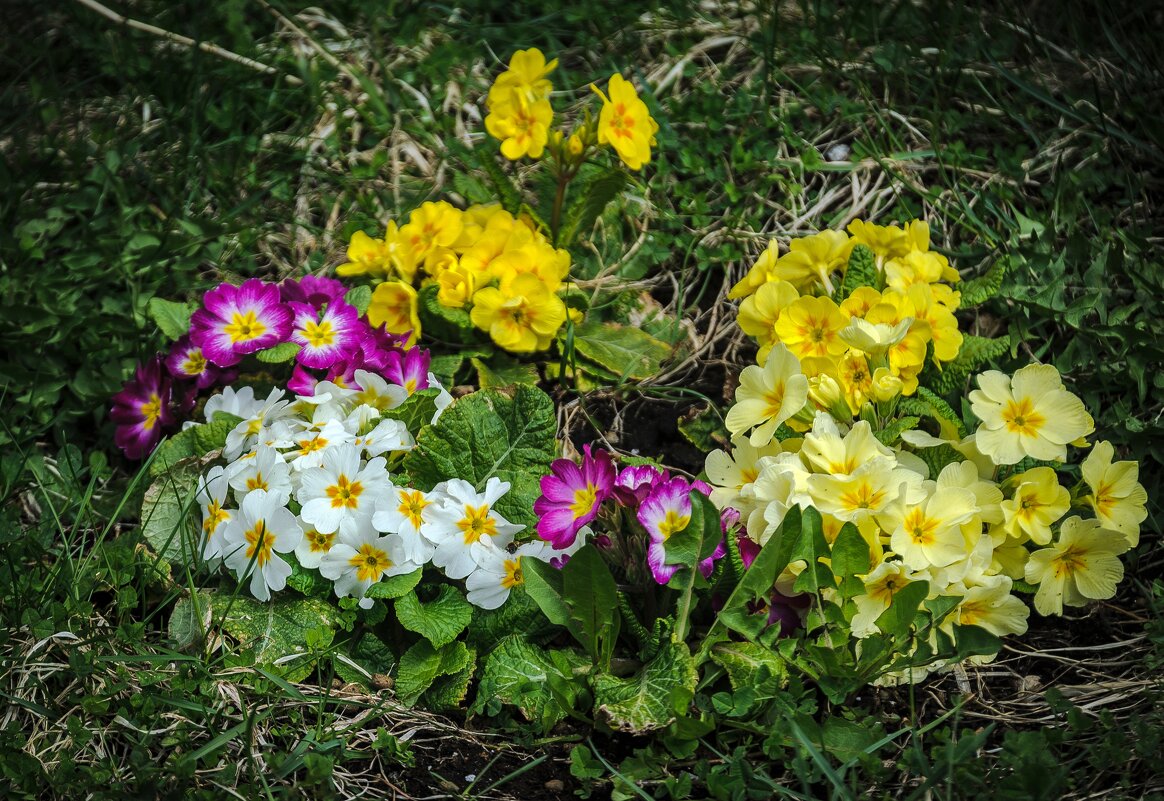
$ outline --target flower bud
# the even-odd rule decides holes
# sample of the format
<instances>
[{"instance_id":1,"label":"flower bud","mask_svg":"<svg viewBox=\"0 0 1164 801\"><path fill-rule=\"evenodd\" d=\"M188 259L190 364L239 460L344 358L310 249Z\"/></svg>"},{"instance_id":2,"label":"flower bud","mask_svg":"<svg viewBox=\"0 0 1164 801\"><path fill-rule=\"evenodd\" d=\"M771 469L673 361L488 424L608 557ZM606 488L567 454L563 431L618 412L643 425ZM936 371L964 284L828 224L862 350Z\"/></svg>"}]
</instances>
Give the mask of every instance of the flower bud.
<instances>
[{"instance_id":1,"label":"flower bud","mask_svg":"<svg viewBox=\"0 0 1164 801\"><path fill-rule=\"evenodd\" d=\"M894 376L887 368L881 367L875 370L872 379L872 393L878 402L886 402L900 395L904 385L900 377Z\"/></svg>"}]
</instances>

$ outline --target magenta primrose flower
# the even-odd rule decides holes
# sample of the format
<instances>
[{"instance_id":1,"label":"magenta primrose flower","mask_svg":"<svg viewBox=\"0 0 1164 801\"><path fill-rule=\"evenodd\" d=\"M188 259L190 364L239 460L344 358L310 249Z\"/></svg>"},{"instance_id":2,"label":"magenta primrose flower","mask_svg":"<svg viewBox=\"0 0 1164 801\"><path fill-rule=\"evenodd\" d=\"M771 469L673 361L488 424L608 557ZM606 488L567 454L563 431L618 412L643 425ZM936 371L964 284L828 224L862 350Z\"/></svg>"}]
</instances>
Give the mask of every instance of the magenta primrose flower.
<instances>
[{"instance_id":1,"label":"magenta primrose flower","mask_svg":"<svg viewBox=\"0 0 1164 801\"><path fill-rule=\"evenodd\" d=\"M115 441L129 459L142 459L158 444L167 428L173 425L175 421L171 408L172 396L172 382L163 372L160 355L137 367L134 377L114 396L110 416L116 424Z\"/></svg>"},{"instance_id":2,"label":"magenta primrose flower","mask_svg":"<svg viewBox=\"0 0 1164 801\"><path fill-rule=\"evenodd\" d=\"M619 473L614 483L613 493L618 503L624 506L636 506L642 502L656 485L670 479L669 472L660 468L649 465L632 465L623 468Z\"/></svg>"},{"instance_id":3,"label":"magenta primrose flower","mask_svg":"<svg viewBox=\"0 0 1164 801\"><path fill-rule=\"evenodd\" d=\"M563 550L573 544L580 528L594 520L602 503L611 496L616 473L609 452L602 450L592 455L589 446L585 446L581 466L568 459L557 459L551 465L551 474L541 478L541 496L534 502L534 511L540 517L536 530L541 538L551 543L556 550Z\"/></svg>"},{"instance_id":4,"label":"magenta primrose flower","mask_svg":"<svg viewBox=\"0 0 1164 801\"><path fill-rule=\"evenodd\" d=\"M231 366L239 362L243 356L277 345L286 340L291 331L293 311L280 301L279 287L257 279L250 279L237 287L225 283L205 294L204 307L193 313L191 330L193 343L198 346L209 361L221 367Z\"/></svg>"},{"instance_id":5,"label":"magenta primrose flower","mask_svg":"<svg viewBox=\"0 0 1164 801\"><path fill-rule=\"evenodd\" d=\"M177 379L194 382L198 390L213 386L223 381L224 371L207 360L200 347L194 344L190 335L186 334L179 338L172 347L165 361L166 370Z\"/></svg>"},{"instance_id":6,"label":"magenta primrose flower","mask_svg":"<svg viewBox=\"0 0 1164 801\"><path fill-rule=\"evenodd\" d=\"M395 350L388 353L385 359L385 364L381 373L385 379L405 388L410 395L421 389L429 388L428 374L431 358L429 351L418 347L414 347L404 351Z\"/></svg>"},{"instance_id":7,"label":"magenta primrose flower","mask_svg":"<svg viewBox=\"0 0 1164 801\"><path fill-rule=\"evenodd\" d=\"M704 494L710 494L710 489L703 481L690 482L682 477L674 477L655 484L638 508L637 517L649 536L647 562L657 583L666 584L678 570L680 565L666 563L665 543L674 534L685 529L690 522L692 511L691 491L698 491ZM715 562L726 554L726 545L721 541L712 555L700 563L698 568L705 577L710 576Z\"/></svg>"},{"instance_id":8,"label":"magenta primrose flower","mask_svg":"<svg viewBox=\"0 0 1164 801\"><path fill-rule=\"evenodd\" d=\"M317 369L328 368L340 361L350 359L360 347L363 337L364 325L360 320L356 308L341 301L331 301L322 313L310 303L292 302L288 304L294 315L289 339L302 347L296 358L304 366Z\"/></svg>"},{"instance_id":9,"label":"magenta primrose flower","mask_svg":"<svg viewBox=\"0 0 1164 801\"><path fill-rule=\"evenodd\" d=\"M307 275L297 280L293 279L286 279L278 285L282 301L289 302L306 303L318 309L344 299L347 290L344 284L336 279L311 275Z\"/></svg>"}]
</instances>

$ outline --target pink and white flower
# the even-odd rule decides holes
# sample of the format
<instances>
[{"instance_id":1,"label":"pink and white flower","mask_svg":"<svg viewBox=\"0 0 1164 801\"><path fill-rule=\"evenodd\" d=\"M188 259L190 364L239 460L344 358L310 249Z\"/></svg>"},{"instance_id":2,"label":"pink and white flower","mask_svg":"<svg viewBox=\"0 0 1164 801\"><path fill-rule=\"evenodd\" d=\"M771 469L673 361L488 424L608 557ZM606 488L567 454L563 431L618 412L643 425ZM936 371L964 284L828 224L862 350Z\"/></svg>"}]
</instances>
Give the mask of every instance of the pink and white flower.
<instances>
[{"instance_id":1,"label":"pink and white flower","mask_svg":"<svg viewBox=\"0 0 1164 801\"><path fill-rule=\"evenodd\" d=\"M288 304L294 313L290 341L302 346L296 358L304 366L316 369L329 368L341 360L350 359L358 349L362 338L363 326L355 308L341 301L331 302L322 313L310 304L294 302Z\"/></svg>"},{"instance_id":2,"label":"pink and white flower","mask_svg":"<svg viewBox=\"0 0 1164 801\"><path fill-rule=\"evenodd\" d=\"M608 451L600 450L594 455L587 444L580 466L570 459L557 459L551 465L552 475L543 476L540 483L542 494L534 503L534 511L540 517L537 527L538 535L558 550L567 548L574 540L579 529L594 520L602 503L612 495L615 479L615 470Z\"/></svg>"},{"instance_id":3,"label":"pink and white flower","mask_svg":"<svg viewBox=\"0 0 1164 801\"><path fill-rule=\"evenodd\" d=\"M679 476L656 484L640 505L637 514L638 519L649 536L647 562L657 583L666 584L682 565L666 563L665 544L672 535L685 529L690 522L692 513L691 491L698 491L706 495L710 493L710 488L701 481L690 482ZM726 545L721 541L713 554L698 565L699 570L705 577L710 575L714 567L714 562L726 554Z\"/></svg>"},{"instance_id":4,"label":"pink and white flower","mask_svg":"<svg viewBox=\"0 0 1164 801\"><path fill-rule=\"evenodd\" d=\"M209 362L198 345L193 344L192 337L188 334L179 338L172 347L165 361L166 368L171 375L179 379L194 382L197 389L201 390L229 380L234 376L227 377L223 370Z\"/></svg>"},{"instance_id":5,"label":"pink and white flower","mask_svg":"<svg viewBox=\"0 0 1164 801\"><path fill-rule=\"evenodd\" d=\"M279 287L254 279L250 279L237 287L225 283L205 294L203 307L194 313L191 322L191 338L209 361L221 367L228 367L238 363L245 355L278 345L286 340L291 331L292 310L280 301Z\"/></svg>"}]
</instances>

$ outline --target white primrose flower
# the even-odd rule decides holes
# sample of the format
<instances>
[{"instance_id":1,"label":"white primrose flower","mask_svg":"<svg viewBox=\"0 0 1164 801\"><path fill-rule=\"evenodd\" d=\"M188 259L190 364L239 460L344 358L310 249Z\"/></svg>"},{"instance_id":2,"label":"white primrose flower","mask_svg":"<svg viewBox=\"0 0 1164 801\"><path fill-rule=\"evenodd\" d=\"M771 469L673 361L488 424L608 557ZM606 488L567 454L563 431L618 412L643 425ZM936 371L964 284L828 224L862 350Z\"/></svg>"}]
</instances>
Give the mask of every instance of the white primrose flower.
<instances>
[{"instance_id":1,"label":"white primrose flower","mask_svg":"<svg viewBox=\"0 0 1164 801\"><path fill-rule=\"evenodd\" d=\"M221 411L245 419L249 418L262 408L263 402L255 399L253 386L245 386L238 390L228 386L224 388L222 392L209 398L204 407L204 414L207 422L212 422L216 413Z\"/></svg>"},{"instance_id":2,"label":"white primrose flower","mask_svg":"<svg viewBox=\"0 0 1164 801\"><path fill-rule=\"evenodd\" d=\"M403 421L392 419L381 420L371 431L364 435L357 435L354 440L354 444L363 449L366 454L372 457L379 456L385 453L411 450L415 445L415 441Z\"/></svg>"},{"instance_id":3,"label":"white primrose flower","mask_svg":"<svg viewBox=\"0 0 1164 801\"><path fill-rule=\"evenodd\" d=\"M304 537L295 550L295 555L302 567L315 569L319 567L321 561L338 541L338 532L322 533L312 526L301 521L301 525L304 530Z\"/></svg>"},{"instance_id":4,"label":"white primrose flower","mask_svg":"<svg viewBox=\"0 0 1164 801\"><path fill-rule=\"evenodd\" d=\"M289 413L290 401L282 400L285 391L276 388L271 391L267 398L227 435L223 455L228 461L232 461L264 440L263 433L264 428Z\"/></svg>"},{"instance_id":5,"label":"white primrose flower","mask_svg":"<svg viewBox=\"0 0 1164 801\"><path fill-rule=\"evenodd\" d=\"M285 505L290 498L292 490L290 470L279 451L272 447L260 444L256 450L239 458L227 467L230 485L240 503L250 492L257 490L265 490L279 497L281 505Z\"/></svg>"},{"instance_id":6,"label":"white primrose flower","mask_svg":"<svg viewBox=\"0 0 1164 801\"><path fill-rule=\"evenodd\" d=\"M337 597L351 596L360 598L359 607L366 609L373 605L373 599L365 597L368 588L383 578L413 572L421 565L405 558L399 536L389 534L382 536L366 523L356 527L346 528L340 535L338 540L319 563L319 572L326 578L333 581Z\"/></svg>"},{"instance_id":7,"label":"white primrose flower","mask_svg":"<svg viewBox=\"0 0 1164 801\"><path fill-rule=\"evenodd\" d=\"M363 388L355 393L354 399L357 403L369 405L380 411L391 409L401 405L409 396L408 390L404 387L396 384L390 383L380 375L363 370L355 370L354 375L355 381Z\"/></svg>"},{"instance_id":8,"label":"white primrose flower","mask_svg":"<svg viewBox=\"0 0 1164 801\"><path fill-rule=\"evenodd\" d=\"M390 484L388 494L378 502L371 521L374 528L382 532L396 534L400 537L405 556L410 560L419 564L425 564L432 558L436 544L425 536L425 528L431 526L433 514L437 507L432 493L427 494L409 487L397 487Z\"/></svg>"},{"instance_id":9,"label":"white primrose flower","mask_svg":"<svg viewBox=\"0 0 1164 801\"><path fill-rule=\"evenodd\" d=\"M356 437L346 429L341 420L333 419L322 424L320 428L306 428L294 435L290 451L286 452L291 466L297 472L319 467L323 462L324 454L329 450L352 443Z\"/></svg>"},{"instance_id":10,"label":"white primrose flower","mask_svg":"<svg viewBox=\"0 0 1164 801\"><path fill-rule=\"evenodd\" d=\"M221 560L225 524L230 521L236 511L225 508L229 489L228 479L225 468L221 466L214 466L200 479L196 499L201 508L203 517L202 530L203 534L201 554L203 559L215 564Z\"/></svg>"},{"instance_id":11,"label":"white primrose flower","mask_svg":"<svg viewBox=\"0 0 1164 801\"><path fill-rule=\"evenodd\" d=\"M303 538L303 531L295 517L283 504L276 495L263 490L249 492L237 512L226 525L223 535L223 547L224 561L228 569L233 570L240 581L250 575L250 592L257 600L268 601L272 590L278 591L284 588L293 569L276 554L292 552Z\"/></svg>"},{"instance_id":12,"label":"white primrose flower","mask_svg":"<svg viewBox=\"0 0 1164 801\"><path fill-rule=\"evenodd\" d=\"M547 543L539 541L526 543L518 547L511 553L487 540L479 553L480 560L475 570L466 579L467 601L483 609L496 609L506 601L513 587L523 584L522 564L525 559L534 559L546 561Z\"/></svg>"},{"instance_id":13,"label":"white primrose flower","mask_svg":"<svg viewBox=\"0 0 1164 801\"><path fill-rule=\"evenodd\" d=\"M448 578L463 579L476 569L483 550L490 544L500 547L507 546L524 526L512 524L493 511L492 506L510 488L510 484L491 476L483 493L478 494L466 480L454 479L446 482L436 509L432 513L431 524L425 531L425 535L436 544L431 563L443 569ZM437 493L435 489L428 497L433 498Z\"/></svg>"},{"instance_id":14,"label":"white primrose flower","mask_svg":"<svg viewBox=\"0 0 1164 801\"><path fill-rule=\"evenodd\" d=\"M444 411L452 402L453 398L444 386L439 382L434 373L429 372L427 376L430 388L436 388L440 390L434 401L436 410L430 422L435 425Z\"/></svg>"},{"instance_id":15,"label":"white primrose flower","mask_svg":"<svg viewBox=\"0 0 1164 801\"><path fill-rule=\"evenodd\" d=\"M389 483L384 457L376 457L361 468L360 452L350 443L323 451L321 466L302 471L297 498L302 505L301 518L322 533L331 533L339 530L342 524L358 525L370 521L378 500L386 496Z\"/></svg>"}]
</instances>

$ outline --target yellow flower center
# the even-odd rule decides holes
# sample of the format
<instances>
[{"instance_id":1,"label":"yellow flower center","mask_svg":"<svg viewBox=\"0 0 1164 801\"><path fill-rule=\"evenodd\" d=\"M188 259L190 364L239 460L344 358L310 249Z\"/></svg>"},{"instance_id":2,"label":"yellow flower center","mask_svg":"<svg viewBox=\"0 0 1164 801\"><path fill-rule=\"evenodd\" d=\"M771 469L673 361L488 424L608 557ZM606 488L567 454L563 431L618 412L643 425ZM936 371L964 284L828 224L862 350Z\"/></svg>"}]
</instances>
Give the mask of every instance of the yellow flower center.
<instances>
[{"instance_id":1,"label":"yellow flower center","mask_svg":"<svg viewBox=\"0 0 1164 801\"><path fill-rule=\"evenodd\" d=\"M574 491L574 498L569 507L575 519L577 519L589 513L595 505L597 493L597 488L593 483L588 482L585 488L579 489Z\"/></svg>"},{"instance_id":2,"label":"yellow flower center","mask_svg":"<svg viewBox=\"0 0 1164 801\"><path fill-rule=\"evenodd\" d=\"M902 580L900 576L896 575L889 575L874 585L867 587L867 594L873 599L887 606L891 603L894 596L898 592L910 582Z\"/></svg>"},{"instance_id":3,"label":"yellow flower center","mask_svg":"<svg viewBox=\"0 0 1164 801\"><path fill-rule=\"evenodd\" d=\"M331 508L347 508L354 509L359 507L359 497L364 489L360 481L351 481L342 473L338 478L336 484L330 486L326 489L326 493L331 499Z\"/></svg>"},{"instance_id":4,"label":"yellow flower center","mask_svg":"<svg viewBox=\"0 0 1164 801\"><path fill-rule=\"evenodd\" d=\"M162 404L159 395L155 393L151 393L149 400L140 406L139 411L144 418L142 424L144 430L149 431L156 425L161 413Z\"/></svg>"},{"instance_id":5,"label":"yellow flower center","mask_svg":"<svg viewBox=\"0 0 1164 801\"><path fill-rule=\"evenodd\" d=\"M690 522L690 515L682 515L673 510L668 510L663 520L659 525L660 533L664 541L668 540L670 536L685 529Z\"/></svg>"},{"instance_id":6,"label":"yellow flower center","mask_svg":"<svg viewBox=\"0 0 1164 801\"><path fill-rule=\"evenodd\" d=\"M266 531L265 520L259 520L252 528L245 532L245 538L248 545L246 552L247 560L254 560L256 567L260 568L270 559L274 540Z\"/></svg>"},{"instance_id":7,"label":"yellow flower center","mask_svg":"<svg viewBox=\"0 0 1164 801\"><path fill-rule=\"evenodd\" d=\"M488 504L475 508L466 503L465 508L465 516L456 523L463 534L465 544L469 545L480 540L486 536L496 536L496 525L494 519L489 516L490 510Z\"/></svg>"},{"instance_id":8,"label":"yellow flower center","mask_svg":"<svg viewBox=\"0 0 1164 801\"><path fill-rule=\"evenodd\" d=\"M629 113L625 104L620 102L615 104L610 122L612 133L625 138L629 138L633 136L633 130L635 126L635 118Z\"/></svg>"},{"instance_id":9,"label":"yellow flower center","mask_svg":"<svg viewBox=\"0 0 1164 801\"><path fill-rule=\"evenodd\" d=\"M186 358L181 367L182 371L186 374L192 376L197 376L202 374L207 369L207 360L199 348L188 352Z\"/></svg>"},{"instance_id":10,"label":"yellow flower center","mask_svg":"<svg viewBox=\"0 0 1164 801\"><path fill-rule=\"evenodd\" d=\"M841 499L842 506L849 511L854 511L858 509L874 509L879 507L885 499L885 492L877 489L867 482L862 482L858 486L843 493Z\"/></svg>"},{"instance_id":11,"label":"yellow flower center","mask_svg":"<svg viewBox=\"0 0 1164 801\"><path fill-rule=\"evenodd\" d=\"M304 327L303 334L310 347L319 348L330 346L336 343L336 337L334 329L330 322L326 320L318 322L308 320Z\"/></svg>"},{"instance_id":12,"label":"yellow flower center","mask_svg":"<svg viewBox=\"0 0 1164 801\"><path fill-rule=\"evenodd\" d=\"M1075 546L1070 546L1053 559L1053 575L1057 579L1073 576L1076 571L1086 568L1086 561L1082 558L1086 553L1086 549L1080 549Z\"/></svg>"},{"instance_id":13,"label":"yellow flower center","mask_svg":"<svg viewBox=\"0 0 1164 801\"><path fill-rule=\"evenodd\" d=\"M356 569L357 579L362 582L367 581L374 582L378 581L383 573L394 565L384 551L369 543L364 543L356 554L349 559L349 564Z\"/></svg>"},{"instance_id":14,"label":"yellow flower center","mask_svg":"<svg viewBox=\"0 0 1164 801\"><path fill-rule=\"evenodd\" d=\"M517 558L505 561L505 573L500 585L506 589L510 589L523 583L523 576L520 564L521 556Z\"/></svg>"},{"instance_id":15,"label":"yellow flower center","mask_svg":"<svg viewBox=\"0 0 1164 801\"><path fill-rule=\"evenodd\" d=\"M203 530L208 540L219 525L229 519L230 514L224 510L218 501L212 500L206 511L206 516L203 525Z\"/></svg>"},{"instance_id":16,"label":"yellow flower center","mask_svg":"<svg viewBox=\"0 0 1164 801\"><path fill-rule=\"evenodd\" d=\"M397 511L408 519L415 528L419 529L422 523L422 511L430 503L419 490L414 490L410 492L403 492L401 496L402 501Z\"/></svg>"},{"instance_id":17,"label":"yellow flower center","mask_svg":"<svg viewBox=\"0 0 1164 801\"><path fill-rule=\"evenodd\" d=\"M1033 404L1028 397L1020 400L1008 402L1002 414L1002 418L1009 432L1030 437L1037 436L1039 430L1046 422L1046 418L1034 410Z\"/></svg>"},{"instance_id":18,"label":"yellow flower center","mask_svg":"<svg viewBox=\"0 0 1164 801\"><path fill-rule=\"evenodd\" d=\"M313 529L306 534L306 538L310 546L311 552L325 552L329 551L336 537L336 533L325 534Z\"/></svg>"},{"instance_id":19,"label":"yellow flower center","mask_svg":"<svg viewBox=\"0 0 1164 801\"><path fill-rule=\"evenodd\" d=\"M319 451L327 446L328 440L318 435L311 438L298 441L299 448L298 455L305 456L316 451Z\"/></svg>"},{"instance_id":20,"label":"yellow flower center","mask_svg":"<svg viewBox=\"0 0 1164 801\"><path fill-rule=\"evenodd\" d=\"M269 490L269 486L261 471L257 471L254 476L247 478L246 483L248 491L257 490Z\"/></svg>"},{"instance_id":21,"label":"yellow flower center","mask_svg":"<svg viewBox=\"0 0 1164 801\"><path fill-rule=\"evenodd\" d=\"M786 388L784 382L780 382L777 386L770 390L763 396L766 405L764 417L775 417L779 415L783 404Z\"/></svg>"},{"instance_id":22,"label":"yellow flower center","mask_svg":"<svg viewBox=\"0 0 1164 801\"><path fill-rule=\"evenodd\" d=\"M937 521L928 519L921 509L913 509L907 515L902 525L915 544L923 546L932 544L938 526Z\"/></svg>"},{"instance_id":23,"label":"yellow flower center","mask_svg":"<svg viewBox=\"0 0 1164 801\"><path fill-rule=\"evenodd\" d=\"M1104 517L1109 516L1111 509L1117 504L1118 498L1113 494L1114 485L1101 483L1095 492L1093 499L1093 506L1098 516Z\"/></svg>"},{"instance_id":24,"label":"yellow flower center","mask_svg":"<svg viewBox=\"0 0 1164 801\"><path fill-rule=\"evenodd\" d=\"M230 337L232 344L249 341L261 337L267 330L267 326L259 320L253 310L248 310L245 315L235 311L230 322L223 330Z\"/></svg>"}]
</instances>

